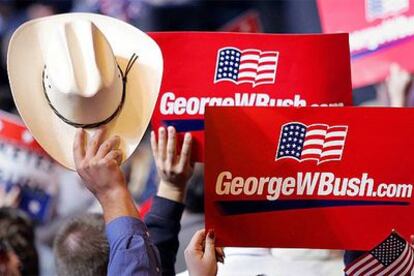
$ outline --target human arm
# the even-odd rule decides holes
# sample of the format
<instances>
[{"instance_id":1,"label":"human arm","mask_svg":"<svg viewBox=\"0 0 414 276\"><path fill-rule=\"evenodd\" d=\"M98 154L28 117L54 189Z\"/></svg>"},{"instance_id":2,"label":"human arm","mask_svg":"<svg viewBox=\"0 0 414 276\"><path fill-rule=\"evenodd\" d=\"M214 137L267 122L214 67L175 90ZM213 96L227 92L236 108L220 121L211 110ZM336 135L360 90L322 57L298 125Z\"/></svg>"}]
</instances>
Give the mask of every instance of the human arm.
<instances>
[{"instance_id":1,"label":"human arm","mask_svg":"<svg viewBox=\"0 0 414 276\"><path fill-rule=\"evenodd\" d=\"M151 144L154 158L158 173L161 179L157 195L153 200L150 212L146 215L145 220L152 238L160 253L163 275L175 275L175 271L174 266L179 245L178 236L180 229L180 222L184 207L183 201L184 201L187 183L193 172L193 168L190 162L191 150L191 135L186 133L180 154L177 154L175 150L176 144L176 133L174 128L169 127L167 133L164 128L160 128L158 132L158 142L154 132L151 133Z\"/></svg>"},{"instance_id":2,"label":"human arm","mask_svg":"<svg viewBox=\"0 0 414 276\"><path fill-rule=\"evenodd\" d=\"M118 149L120 141L119 137L115 136L103 141L105 130L99 128L91 139L86 143L85 130L78 130L76 135L74 145L74 154L76 169L84 181L86 186L94 195L101 205L104 213L104 217L106 224L106 233L110 248L110 252L108 268L108 275L137 275L156 275L160 274L160 266L158 253L150 238L146 227L144 223L140 218L131 195L128 190L123 174L119 166L122 160L122 152Z\"/></svg>"},{"instance_id":3,"label":"human arm","mask_svg":"<svg viewBox=\"0 0 414 276\"><path fill-rule=\"evenodd\" d=\"M402 107L406 106L407 94L410 85L412 81L411 74L402 68L397 64L392 64L390 68L389 74L385 82L386 87L391 107Z\"/></svg>"}]
</instances>

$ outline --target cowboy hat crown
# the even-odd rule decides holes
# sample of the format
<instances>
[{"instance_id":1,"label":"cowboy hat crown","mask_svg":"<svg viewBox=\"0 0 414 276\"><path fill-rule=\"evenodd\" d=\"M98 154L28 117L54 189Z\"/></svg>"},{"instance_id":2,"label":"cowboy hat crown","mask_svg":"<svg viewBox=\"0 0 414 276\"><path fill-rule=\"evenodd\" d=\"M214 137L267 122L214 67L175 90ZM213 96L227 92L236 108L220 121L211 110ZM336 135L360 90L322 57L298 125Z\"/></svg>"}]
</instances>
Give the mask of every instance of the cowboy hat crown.
<instances>
[{"instance_id":1,"label":"cowboy hat crown","mask_svg":"<svg viewBox=\"0 0 414 276\"><path fill-rule=\"evenodd\" d=\"M48 35L48 39L42 40L46 49L44 58L46 62L43 71L42 80L46 95L52 108L61 116L70 122L82 125L100 122L111 116L121 103L123 87L121 72L117 65L111 46L97 26L90 21L81 19L76 21L64 23L57 27L53 33Z\"/></svg>"}]
</instances>

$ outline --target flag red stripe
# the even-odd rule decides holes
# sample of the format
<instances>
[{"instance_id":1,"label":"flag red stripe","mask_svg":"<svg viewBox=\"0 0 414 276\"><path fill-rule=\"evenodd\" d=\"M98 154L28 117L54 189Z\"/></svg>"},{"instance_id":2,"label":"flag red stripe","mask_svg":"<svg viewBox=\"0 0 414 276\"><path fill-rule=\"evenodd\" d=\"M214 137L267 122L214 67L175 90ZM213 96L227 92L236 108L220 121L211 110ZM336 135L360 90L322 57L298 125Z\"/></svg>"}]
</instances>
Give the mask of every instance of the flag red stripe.
<instances>
[{"instance_id":1,"label":"flag red stripe","mask_svg":"<svg viewBox=\"0 0 414 276\"><path fill-rule=\"evenodd\" d=\"M321 156L320 161L335 160L340 159L341 157L341 155L327 155L322 157Z\"/></svg>"},{"instance_id":2,"label":"flag red stripe","mask_svg":"<svg viewBox=\"0 0 414 276\"><path fill-rule=\"evenodd\" d=\"M333 137L329 137L325 139L325 142L340 141L344 141L345 139L345 137L344 136L338 137L339 136L335 136Z\"/></svg>"},{"instance_id":3,"label":"flag red stripe","mask_svg":"<svg viewBox=\"0 0 414 276\"><path fill-rule=\"evenodd\" d=\"M242 56L245 55L260 55L260 51L258 50L245 50L243 51L242 52Z\"/></svg>"},{"instance_id":4,"label":"flag red stripe","mask_svg":"<svg viewBox=\"0 0 414 276\"><path fill-rule=\"evenodd\" d=\"M342 150L344 146L339 145L337 146L333 146L325 147L324 146L323 151L338 150Z\"/></svg>"},{"instance_id":5,"label":"flag red stripe","mask_svg":"<svg viewBox=\"0 0 414 276\"><path fill-rule=\"evenodd\" d=\"M313 139L319 139L324 140L325 138L325 136L324 135L314 134L313 135L305 136L305 141Z\"/></svg>"},{"instance_id":6,"label":"flag red stripe","mask_svg":"<svg viewBox=\"0 0 414 276\"><path fill-rule=\"evenodd\" d=\"M240 65L243 65L249 63L253 65L258 65L258 60L257 60L247 59L249 60L244 60L240 61Z\"/></svg>"},{"instance_id":7,"label":"flag red stripe","mask_svg":"<svg viewBox=\"0 0 414 276\"><path fill-rule=\"evenodd\" d=\"M311 125L307 127L307 131L316 130L327 130L328 127L326 125L318 124L316 125Z\"/></svg>"},{"instance_id":8,"label":"flag red stripe","mask_svg":"<svg viewBox=\"0 0 414 276\"><path fill-rule=\"evenodd\" d=\"M274 78L266 78L258 80L254 83L258 84L266 82L273 82L274 80Z\"/></svg>"},{"instance_id":9,"label":"flag red stripe","mask_svg":"<svg viewBox=\"0 0 414 276\"><path fill-rule=\"evenodd\" d=\"M328 131L330 132L333 131L346 131L347 129L347 127L341 126L332 126L334 127L330 127Z\"/></svg>"},{"instance_id":10,"label":"flag red stripe","mask_svg":"<svg viewBox=\"0 0 414 276\"><path fill-rule=\"evenodd\" d=\"M259 56L262 58L265 57L276 57L279 55L276 53L265 53L267 52L263 53Z\"/></svg>"},{"instance_id":11,"label":"flag red stripe","mask_svg":"<svg viewBox=\"0 0 414 276\"><path fill-rule=\"evenodd\" d=\"M264 70L259 70L257 71L259 75L260 74L273 73L275 73L275 70L270 69L266 69Z\"/></svg>"},{"instance_id":12,"label":"flag red stripe","mask_svg":"<svg viewBox=\"0 0 414 276\"><path fill-rule=\"evenodd\" d=\"M271 65L275 65L276 63L276 61L266 61L258 63L259 66Z\"/></svg>"},{"instance_id":13,"label":"flag red stripe","mask_svg":"<svg viewBox=\"0 0 414 276\"><path fill-rule=\"evenodd\" d=\"M310 144L305 146L302 148L303 151L309 149L318 149L322 150L323 146L323 145Z\"/></svg>"}]
</instances>

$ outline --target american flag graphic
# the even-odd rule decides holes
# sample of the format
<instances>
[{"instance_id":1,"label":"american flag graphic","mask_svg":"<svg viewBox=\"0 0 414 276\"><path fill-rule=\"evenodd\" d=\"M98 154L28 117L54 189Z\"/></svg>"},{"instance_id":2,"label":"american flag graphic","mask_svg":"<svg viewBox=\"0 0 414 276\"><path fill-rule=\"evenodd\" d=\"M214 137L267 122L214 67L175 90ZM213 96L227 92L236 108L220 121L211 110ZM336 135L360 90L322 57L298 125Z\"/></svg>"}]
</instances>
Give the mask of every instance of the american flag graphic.
<instances>
[{"instance_id":1,"label":"american flag graphic","mask_svg":"<svg viewBox=\"0 0 414 276\"><path fill-rule=\"evenodd\" d=\"M413 275L414 271L414 250L412 246L395 232L392 232L388 238L372 250L362 256L346 267L344 271L348 276L367 275L371 275L380 276L385 275L389 276L398 275Z\"/></svg>"},{"instance_id":2,"label":"american flag graphic","mask_svg":"<svg viewBox=\"0 0 414 276\"><path fill-rule=\"evenodd\" d=\"M341 160L348 128L347 126L331 126L324 124L317 124L307 125L297 122L291 122L293 123L284 124L282 127L276 154L276 160L284 158L292 158L299 161L315 159L320 163L328 161Z\"/></svg>"},{"instance_id":3,"label":"american flag graphic","mask_svg":"<svg viewBox=\"0 0 414 276\"><path fill-rule=\"evenodd\" d=\"M232 47L226 47L219 50L217 56L217 60L215 76L215 83L222 81L229 81L237 84L246 83L251 83L253 87L264 84L271 84L275 82L277 65L278 62L279 52L273 51L261 51L257 49L248 49L242 50Z\"/></svg>"},{"instance_id":4,"label":"american flag graphic","mask_svg":"<svg viewBox=\"0 0 414 276\"><path fill-rule=\"evenodd\" d=\"M366 9L366 17L368 21L374 20L380 18L384 18L396 14L403 12L409 9L409 0L365 0Z\"/></svg>"}]
</instances>

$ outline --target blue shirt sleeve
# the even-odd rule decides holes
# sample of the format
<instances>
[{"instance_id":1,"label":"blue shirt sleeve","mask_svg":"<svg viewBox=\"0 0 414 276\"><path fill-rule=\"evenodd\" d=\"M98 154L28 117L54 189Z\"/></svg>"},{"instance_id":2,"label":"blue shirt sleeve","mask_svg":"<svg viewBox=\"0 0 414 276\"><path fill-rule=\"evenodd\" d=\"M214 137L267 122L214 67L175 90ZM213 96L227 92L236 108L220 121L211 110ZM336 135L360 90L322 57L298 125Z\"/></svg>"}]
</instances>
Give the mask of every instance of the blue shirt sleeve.
<instances>
[{"instance_id":1,"label":"blue shirt sleeve","mask_svg":"<svg viewBox=\"0 0 414 276\"><path fill-rule=\"evenodd\" d=\"M106 233L110 249L110 252L108 268L108 275L139 275L137 276L161 275L159 254L155 246L151 240L146 225L139 219L131 217L119 217L110 222L106 227Z\"/></svg>"}]
</instances>

